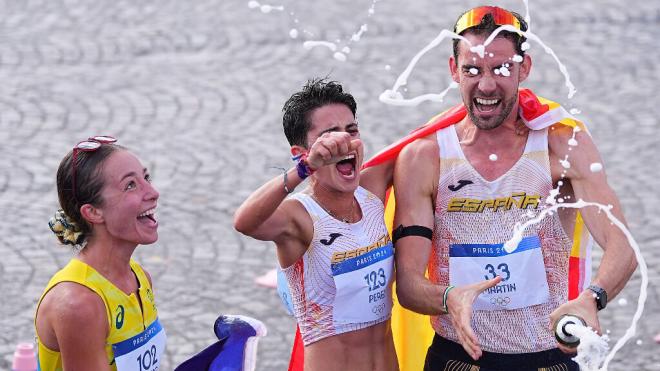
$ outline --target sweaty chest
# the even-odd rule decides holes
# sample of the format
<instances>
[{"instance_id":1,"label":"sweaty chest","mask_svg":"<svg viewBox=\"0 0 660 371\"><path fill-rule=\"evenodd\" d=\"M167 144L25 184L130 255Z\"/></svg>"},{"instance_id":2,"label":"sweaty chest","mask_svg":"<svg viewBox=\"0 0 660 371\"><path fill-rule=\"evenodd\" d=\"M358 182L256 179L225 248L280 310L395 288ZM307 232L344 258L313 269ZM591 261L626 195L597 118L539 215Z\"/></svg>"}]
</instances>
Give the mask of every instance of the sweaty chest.
<instances>
[{"instance_id":1,"label":"sweaty chest","mask_svg":"<svg viewBox=\"0 0 660 371\"><path fill-rule=\"evenodd\" d=\"M492 181L506 174L520 159L524 151L524 145L518 148L504 150L490 151L472 147L472 146L462 148L467 161L482 178L487 181Z\"/></svg>"}]
</instances>

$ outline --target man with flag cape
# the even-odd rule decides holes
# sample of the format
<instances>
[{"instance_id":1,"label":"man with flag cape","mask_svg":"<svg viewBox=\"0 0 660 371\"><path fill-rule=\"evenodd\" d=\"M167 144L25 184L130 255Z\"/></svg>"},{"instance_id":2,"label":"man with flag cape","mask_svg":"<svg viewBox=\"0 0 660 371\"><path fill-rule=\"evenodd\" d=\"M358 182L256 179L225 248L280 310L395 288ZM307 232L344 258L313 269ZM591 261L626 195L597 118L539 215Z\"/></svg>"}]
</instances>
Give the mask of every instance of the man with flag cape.
<instances>
[{"instance_id":1,"label":"man with flag cape","mask_svg":"<svg viewBox=\"0 0 660 371\"><path fill-rule=\"evenodd\" d=\"M451 75L459 85L464 104L449 109L366 162L365 169L396 157L394 192L390 192L386 208L386 220L396 244L397 280L392 325L401 370L481 369L485 370L558 368L576 370L577 366L566 353L575 351L555 342L551 329L563 313L581 316L595 331L600 331L597 313L622 289L637 265L625 236L613 226L605 216L593 209L560 208L555 204L583 199L609 205L617 219L624 220L618 200L601 171L592 171L590 165L601 160L585 126L559 105L518 87L531 71L531 58L521 50L527 25L520 15L495 7L472 8L458 19L454 31L466 39L454 41L454 55L450 60ZM605 251L595 278L590 277L591 234ZM511 246L503 244L512 237L514 224L537 217L541 220L521 232L518 243ZM500 26L512 27L520 32L501 32L479 53L479 47ZM300 370L303 363L295 343L289 370ZM518 130L523 123L529 130Z\"/></svg>"}]
</instances>

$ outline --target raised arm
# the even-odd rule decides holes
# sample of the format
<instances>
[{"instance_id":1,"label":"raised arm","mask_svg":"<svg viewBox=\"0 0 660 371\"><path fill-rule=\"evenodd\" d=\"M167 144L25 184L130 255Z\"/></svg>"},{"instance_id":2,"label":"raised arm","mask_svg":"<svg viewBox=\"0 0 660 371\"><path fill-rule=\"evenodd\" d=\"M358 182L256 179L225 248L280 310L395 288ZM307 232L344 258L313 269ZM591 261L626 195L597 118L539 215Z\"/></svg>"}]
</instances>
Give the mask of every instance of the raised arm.
<instances>
[{"instance_id":1,"label":"raised arm","mask_svg":"<svg viewBox=\"0 0 660 371\"><path fill-rule=\"evenodd\" d=\"M603 164L600 155L589 134L584 131L577 132L575 139L578 143L577 150L569 151L568 141L572 135L572 130L565 127L556 127L549 136L549 140L553 178L557 179L564 170L559 163L560 159L564 160L567 153L570 167L566 172L566 178L570 179L574 194L575 200L582 200L612 206L611 211L614 216L625 225L625 221L618 198L608 183L604 169L590 168L593 163ZM609 300L613 299L623 288L636 268L637 264L634 253L623 232L611 222L604 212L600 212L596 207L588 206L580 210L588 230L604 251L599 268L591 283L606 290ZM600 331L597 315L596 303L592 291L586 290L576 299L557 309L551 317L552 324L563 314L570 311L583 317L591 327Z\"/></svg>"},{"instance_id":2,"label":"raised arm","mask_svg":"<svg viewBox=\"0 0 660 371\"><path fill-rule=\"evenodd\" d=\"M290 202L283 203L287 195L304 181L298 176L296 168L292 167L286 171L286 175L279 175L273 178L255 191L244 201L234 214L234 228L244 234L260 240L271 241L277 240L279 236L286 234L289 229L291 234L295 232L293 224L293 210L296 206Z\"/></svg>"},{"instance_id":3,"label":"raised arm","mask_svg":"<svg viewBox=\"0 0 660 371\"><path fill-rule=\"evenodd\" d=\"M296 217L303 206L293 201L285 201L286 196L304 181L299 176L295 166L286 171L286 185L284 175L277 176L262 186L250 195L236 211L234 217L234 227L237 231L257 239L277 242L284 239L288 236L300 235L300 220ZM330 132L324 134L315 141L307 154L307 163L313 171L321 167L336 163L350 152L356 150L361 144L360 139L353 139L347 132Z\"/></svg>"}]
</instances>

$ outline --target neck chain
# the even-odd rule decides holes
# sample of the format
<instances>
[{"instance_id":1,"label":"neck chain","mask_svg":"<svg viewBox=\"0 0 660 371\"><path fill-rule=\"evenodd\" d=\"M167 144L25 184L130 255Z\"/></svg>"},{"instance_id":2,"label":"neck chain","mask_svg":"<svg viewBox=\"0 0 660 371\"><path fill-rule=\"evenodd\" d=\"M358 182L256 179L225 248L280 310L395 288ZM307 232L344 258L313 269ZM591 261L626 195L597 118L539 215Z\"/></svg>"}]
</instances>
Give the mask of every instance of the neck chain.
<instances>
[{"instance_id":1,"label":"neck chain","mask_svg":"<svg viewBox=\"0 0 660 371\"><path fill-rule=\"evenodd\" d=\"M335 219L340 221L344 223L350 223L348 224L354 223L353 218L355 208L354 207L356 202L355 197L352 197L351 205L346 212L350 216L347 218L338 216L337 214L331 211L323 205L313 193L310 193L310 195L323 210Z\"/></svg>"}]
</instances>

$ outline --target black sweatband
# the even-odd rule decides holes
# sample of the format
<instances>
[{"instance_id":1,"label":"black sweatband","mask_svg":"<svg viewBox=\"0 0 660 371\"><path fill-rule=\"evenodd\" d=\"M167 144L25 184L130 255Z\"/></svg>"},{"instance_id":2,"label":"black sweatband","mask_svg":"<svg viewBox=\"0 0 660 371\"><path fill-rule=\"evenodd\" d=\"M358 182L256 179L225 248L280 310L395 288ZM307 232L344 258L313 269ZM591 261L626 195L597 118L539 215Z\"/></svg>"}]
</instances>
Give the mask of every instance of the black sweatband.
<instances>
[{"instance_id":1,"label":"black sweatband","mask_svg":"<svg viewBox=\"0 0 660 371\"><path fill-rule=\"evenodd\" d=\"M417 236L424 237L432 241L433 232L430 228L423 226L417 225L413 225L404 227L403 225L399 225L393 232L392 237L393 243L395 243L401 238L409 236Z\"/></svg>"}]
</instances>

